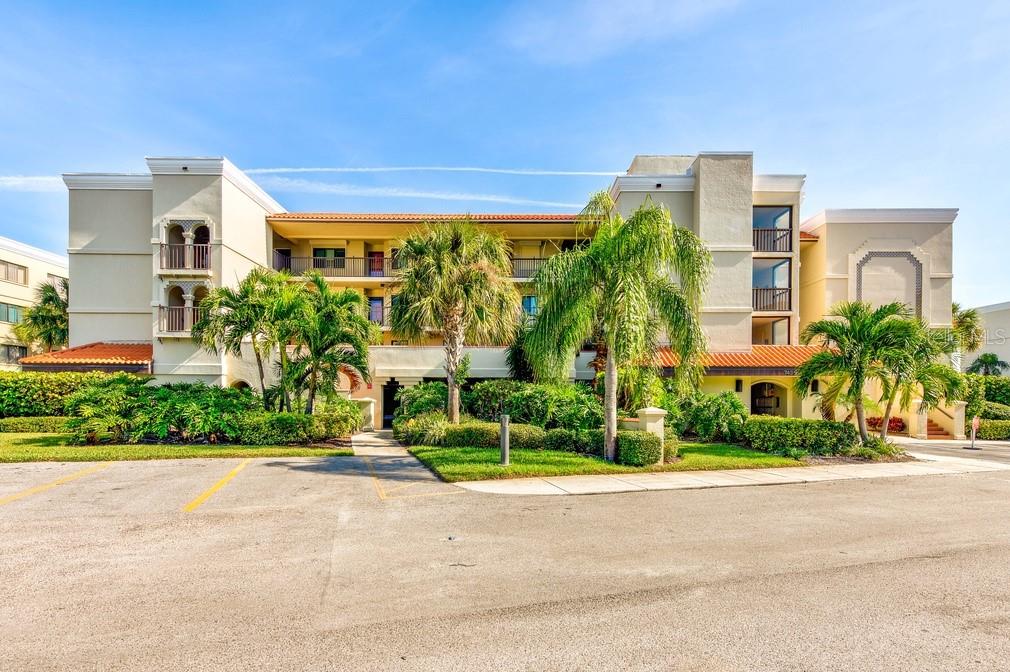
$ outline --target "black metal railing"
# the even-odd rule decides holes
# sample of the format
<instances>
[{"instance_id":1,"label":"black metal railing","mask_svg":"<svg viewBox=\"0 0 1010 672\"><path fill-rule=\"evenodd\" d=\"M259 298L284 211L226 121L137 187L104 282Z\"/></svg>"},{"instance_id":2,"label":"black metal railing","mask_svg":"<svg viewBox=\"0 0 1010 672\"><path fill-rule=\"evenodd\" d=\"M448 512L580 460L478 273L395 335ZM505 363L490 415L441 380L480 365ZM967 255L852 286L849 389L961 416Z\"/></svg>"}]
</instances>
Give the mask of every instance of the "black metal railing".
<instances>
[{"instance_id":1,"label":"black metal railing","mask_svg":"<svg viewBox=\"0 0 1010 672\"><path fill-rule=\"evenodd\" d=\"M753 288L752 293L752 306L754 311L787 311L791 310L791 292L790 288Z\"/></svg>"},{"instance_id":2,"label":"black metal railing","mask_svg":"<svg viewBox=\"0 0 1010 672\"><path fill-rule=\"evenodd\" d=\"M193 307L181 306L159 306L159 331L162 333L186 333L190 332L194 324L197 323L206 311L198 306Z\"/></svg>"},{"instance_id":3,"label":"black metal railing","mask_svg":"<svg viewBox=\"0 0 1010 672\"><path fill-rule=\"evenodd\" d=\"M512 278L533 278L544 262L544 258L514 258L512 261Z\"/></svg>"},{"instance_id":4,"label":"black metal railing","mask_svg":"<svg viewBox=\"0 0 1010 672\"><path fill-rule=\"evenodd\" d=\"M395 268L392 259L384 257L344 257L340 258L318 257L292 257L275 253L274 264L275 270L286 270L295 275L299 275L308 271L315 271L326 277L392 277Z\"/></svg>"},{"instance_id":5,"label":"black metal railing","mask_svg":"<svg viewBox=\"0 0 1010 672\"><path fill-rule=\"evenodd\" d=\"M777 228L755 228L753 231L753 247L754 251L765 252L791 252L792 248L792 228L787 228L783 229Z\"/></svg>"},{"instance_id":6,"label":"black metal railing","mask_svg":"<svg viewBox=\"0 0 1010 672\"><path fill-rule=\"evenodd\" d=\"M166 270L209 270L211 266L211 244L161 244L161 269Z\"/></svg>"}]
</instances>

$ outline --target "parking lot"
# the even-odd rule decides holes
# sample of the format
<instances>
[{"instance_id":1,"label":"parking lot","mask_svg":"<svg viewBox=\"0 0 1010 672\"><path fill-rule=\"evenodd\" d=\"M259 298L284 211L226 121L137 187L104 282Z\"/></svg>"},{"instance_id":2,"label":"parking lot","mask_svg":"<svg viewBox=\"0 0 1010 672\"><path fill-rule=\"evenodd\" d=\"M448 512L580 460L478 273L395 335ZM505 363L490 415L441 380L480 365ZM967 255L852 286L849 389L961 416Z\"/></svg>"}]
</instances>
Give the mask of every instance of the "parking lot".
<instances>
[{"instance_id":1,"label":"parking lot","mask_svg":"<svg viewBox=\"0 0 1010 672\"><path fill-rule=\"evenodd\" d=\"M1010 474L1003 472L688 491L649 492L554 498L485 495L441 483L408 456L378 453L366 457L233 459L67 464L0 465L0 618L3 669L315 670L374 669L996 669L1010 656L1010 627L1006 620L1010 559Z\"/></svg>"}]
</instances>

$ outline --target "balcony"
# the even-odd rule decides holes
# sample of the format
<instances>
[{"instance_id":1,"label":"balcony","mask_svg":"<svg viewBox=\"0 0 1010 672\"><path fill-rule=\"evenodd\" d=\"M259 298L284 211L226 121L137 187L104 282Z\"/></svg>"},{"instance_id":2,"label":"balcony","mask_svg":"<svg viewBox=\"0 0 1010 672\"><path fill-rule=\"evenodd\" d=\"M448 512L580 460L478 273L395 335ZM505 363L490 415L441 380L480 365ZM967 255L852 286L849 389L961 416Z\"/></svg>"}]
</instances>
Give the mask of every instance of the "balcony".
<instances>
[{"instance_id":1,"label":"balcony","mask_svg":"<svg viewBox=\"0 0 1010 672\"><path fill-rule=\"evenodd\" d=\"M754 311L782 311L787 312L791 310L791 288L752 288L752 306Z\"/></svg>"},{"instance_id":2,"label":"balcony","mask_svg":"<svg viewBox=\"0 0 1010 672\"><path fill-rule=\"evenodd\" d=\"M395 276L396 265L393 259L388 257L350 257L334 258L312 257L293 257L275 252L274 257L274 269L287 271L294 275L300 275L306 272L315 271L327 278L360 278L367 277L390 278ZM512 263L512 279L532 279L545 260L541 258L513 258Z\"/></svg>"},{"instance_id":3,"label":"balcony","mask_svg":"<svg viewBox=\"0 0 1010 672\"><path fill-rule=\"evenodd\" d=\"M753 238L753 249L757 252L792 252L792 228L756 228L752 230Z\"/></svg>"},{"instance_id":4,"label":"balcony","mask_svg":"<svg viewBox=\"0 0 1010 672\"><path fill-rule=\"evenodd\" d=\"M544 258L513 258L512 263L512 277L516 279L529 279L534 277L544 262Z\"/></svg>"},{"instance_id":5,"label":"balcony","mask_svg":"<svg viewBox=\"0 0 1010 672\"><path fill-rule=\"evenodd\" d=\"M200 320L205 310L197 306L193 307L185 306L159 306L159 333L170 334L188 335L191 331L194 324Z\"/></svg>"},{"instance_id":6,"label":"balcony","mask_svg":"<svg viewBox=\"0 0 1010 672\"><path fill-rule=\"evenodd\" d=\"M161 269L168 271L186 271L190 270L201 271L209 271L211 267L211 244L182 244L161 244L160 255Z\"/></svg>"}]
</instances>

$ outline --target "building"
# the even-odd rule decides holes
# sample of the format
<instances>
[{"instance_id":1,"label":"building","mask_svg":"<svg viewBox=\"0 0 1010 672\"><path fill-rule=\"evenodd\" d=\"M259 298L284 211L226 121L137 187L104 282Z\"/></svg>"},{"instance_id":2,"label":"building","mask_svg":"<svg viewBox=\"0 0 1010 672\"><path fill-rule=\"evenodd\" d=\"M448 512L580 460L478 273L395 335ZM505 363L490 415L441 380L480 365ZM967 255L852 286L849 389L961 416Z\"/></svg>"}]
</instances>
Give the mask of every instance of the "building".
<instances>
[{"instance_id":1,"label":"building","mask_svg":"<svg viewBox=\"0 0 1010 672\"><path fill-rule=\"evenodd\" d=\"M984 353L996 354L1001 361L1010 362L1010 302L1002 302L995 304L980 306L975 309L979 314L985 334L985 341L978 351L965 355L963 359L963 370L970 366L978 356ZM1002 372L1002 375L1010 375L1010 370Z\"/></svg>"},{"instance_id":2,"label":"building","mask_svg":"<svg viewBox=\"0 0 1010 672\"><path fill-rule=\"evenodd\" d=\"M29 354L29 347L16 337L14 328L23 318L25 309L35 303L38 286L46 281L59 280L69 277L67 259L62 256L0 236L0 306L0 370L19 370L19 360Z\"/></svg>"},{"instance_id":3,"label":"building","mask_svg":"<svg viewBox=\"0 0 1010 672\"><path fill-rule=\"evenodd\" d=\"M298 272L317 269L333 284L358 289L369 299L371 319L385 325L390 305L397 241L421 222L458 215L383 213L288 213L234 165L222 158L150 158L146 174L67 174L64 179L70 191L71 347L69 352L31 360L35 367L145 366L162 381L202 381L224 385L248 385L256 380L250 360L203 352L188 336L202 297L210 287L234 282L257 265ZM691 156L638 156L609 189L619 211L627 215L648 199L667 207L677 225L692 229L710 248L716 268L702 306L702 323L709 340L705 391L734 390L754 412L796 417L817 415L812 398L802 400L790 389L794 370L813 350L798 343L800 330L839 300L905 301L934 326L950 326L952 227L956 209L828 210L802 222L804 175L754 175L751 153L702 153ZM514 244L513 277L524 291L523 308L535 312L536 300L526 284L545 258L576 244L576 214L475 214L478 222L502 232ZM385 326L382 345L372 348L373 383L354 396L371 401L374 425L390 423L397 388L445 375L437 339L422 345L399 343ZM502 347L471 348L471 378L507 376ZM590 378L589 353L582 354L571 372L572 378ZM664 366L677 364L664 352Z\"/></svg>"}]
</instances>

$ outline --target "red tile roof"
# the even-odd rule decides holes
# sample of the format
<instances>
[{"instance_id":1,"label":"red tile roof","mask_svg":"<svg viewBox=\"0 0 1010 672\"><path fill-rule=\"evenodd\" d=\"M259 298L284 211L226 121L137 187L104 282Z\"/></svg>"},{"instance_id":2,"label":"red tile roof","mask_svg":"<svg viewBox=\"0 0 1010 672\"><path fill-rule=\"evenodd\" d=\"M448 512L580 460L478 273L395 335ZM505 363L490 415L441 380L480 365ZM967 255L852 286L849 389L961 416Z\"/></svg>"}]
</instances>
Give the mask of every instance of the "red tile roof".
<instances>
[{"instance_id":1,"label":"red tile roof","mask_svg":"<svg viewBox=\"0 0 1010 672\"><path fill-rule=\"evenodd\" d=\"M820 239L817 235L810 233L806 231L800 231L800 241L815 241Z\"/></svg>"},{"instance_id":2,"label":"red tile roof","mask_svg":"<svg viewBox=\"0 0 1010 672\"><path fill-rule=\"evenodd\" d=\"M152 358L152 343L115 343L97 342L62 350L26 357L20 360L21 364L38 365L150 365Z\"/></svg>"},{"instance_id":3,"label":"red tile roof","mask_svg":"<svg viewBox=\"0 0 1010 672\"><path fill-rule=\"evenodd\" d=\"M457 219L468 217L476 221L503 222L533 222L537 221L556 222L574 222L579 215L574 213L476 213L468 215L460 213L361 213L310 212L275 213L267 217L272 220L347 222L374 222L411 223Z\"/></svg>"},{"instance_id":4,"label":"red tile roof","mask_svg":"<svg viewBox=\"0 0 1010 672\"><path fill-rule=\"evenodd\" d=\"M791 369L797 367L815 353L821 350L821 346L785 345L753 345L750 352L717 352L707 353L703 358L703 363L706 369L717 368L762 368ZM679 362L679 357L665 346L659 350L658 356L660 367L675 367Z\"/></svg>"}]
</instances>

